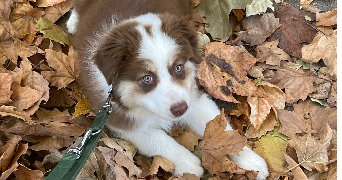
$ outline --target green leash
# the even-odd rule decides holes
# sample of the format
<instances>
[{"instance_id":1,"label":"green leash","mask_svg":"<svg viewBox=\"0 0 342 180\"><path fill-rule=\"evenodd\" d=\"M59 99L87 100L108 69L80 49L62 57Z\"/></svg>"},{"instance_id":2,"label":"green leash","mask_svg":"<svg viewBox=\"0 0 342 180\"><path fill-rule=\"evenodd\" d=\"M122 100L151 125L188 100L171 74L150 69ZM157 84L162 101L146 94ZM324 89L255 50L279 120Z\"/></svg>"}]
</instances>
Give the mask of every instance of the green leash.
<instances>
[{"instance_id":1,"label":"green leash","mask_svg":"<svg viewBox=\"0 0 342 180\"><path fill-rule=\"evenodd\" d=\"M74 180L77 176L84 165L88 159L93 150L96 146L101 136L104 127L106 123L111 112L111 102L112 94L111 96L112 88L109 89L109 95L105 104L99 111L91 127L89 127L85 133L83 138L79 145L75 148L69 149L63 156L61 160L58 164L53 170L44 180Z\"/></svg>"}]
</instances>

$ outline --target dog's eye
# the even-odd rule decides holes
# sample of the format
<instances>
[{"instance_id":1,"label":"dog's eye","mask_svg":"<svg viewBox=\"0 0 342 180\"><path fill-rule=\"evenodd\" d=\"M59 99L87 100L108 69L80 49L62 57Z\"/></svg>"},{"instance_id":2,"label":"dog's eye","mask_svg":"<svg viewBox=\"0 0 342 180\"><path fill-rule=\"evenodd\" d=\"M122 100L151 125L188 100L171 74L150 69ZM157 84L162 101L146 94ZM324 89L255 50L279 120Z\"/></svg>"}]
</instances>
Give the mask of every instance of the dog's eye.
<instances>
[{"instance_id":1,"label":"dog's eye","mask_svg":"<svg viewBox=\"0 0 342 180\"><path fill-rule=\"evenodd\" d=\"M144 83L151 83L153 80L152 76L148 75L147 75L143 77L142 80Z\"/></svg>"},{"instance_id":2,"label":"dog's eye","mask_svg":"<svg viewBox=\"0 0 342 180\"><path fill-rule=\"evenodd\" d=\"M180 74L183 70L183 66L181 65L177 65L175 68L175 72L176 74Z\"/></svg>"}]
</instances>

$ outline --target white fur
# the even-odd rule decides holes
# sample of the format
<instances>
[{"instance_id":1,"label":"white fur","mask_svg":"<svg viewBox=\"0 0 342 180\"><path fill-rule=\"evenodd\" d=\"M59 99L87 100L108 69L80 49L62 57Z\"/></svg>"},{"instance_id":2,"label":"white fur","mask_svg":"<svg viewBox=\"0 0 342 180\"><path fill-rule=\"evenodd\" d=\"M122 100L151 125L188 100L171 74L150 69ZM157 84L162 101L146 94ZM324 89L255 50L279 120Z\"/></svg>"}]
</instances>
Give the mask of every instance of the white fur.
<instances>
[{"instance_id":1,"label":"white fur","mask_svg":"<svg viewBox=\"0 0 342 180\"><path fill-rule=\"evenodd\" d=\"M73 9L72 9L70 17L67 22L66 24L68 29L68 32L72 34L74 34L76 31L79 20L79 18L77 12Z\"/></svg>"},{"instance_id":2,"label":"white fur","mask_svg":"<svg viewBox=\"0 0 342 180\"><path fill-rule=\"evenodd\" d=\"M184 80L188 84L184 87L174 83L167 69L168 65L173 62L175 55L180 49L176 42L161 31L161 21L157 15L153 14L146 14L127 21L136 21L141 24L136 27L142 36L140 44L139 57L145 59L150 59L153 65L150 69L155 69L159 80L157 87L151 92L144 95L134 93L135 86L133 82L123 81L113 86L118 86L118 91L125 106L129 107L127 115L135 120L137 127L132 131L127 131L110 127L109 128L116 132L119 137L132 142L138 149L141 154L148 156L152 156L159 155L173 162L175 166L174 175L178 176L184 173L191 173L200 176L204 175L200 160L184 147L179 144L172 138L168 136L164 130L169 130L173 123L182 123L187 125L203 137L206 123L216 117L220 112L216 104L205 94L199 95L196 83L195 84L196 66L188 60L185 66L192 70L190 76ZM246 146L239 156L229 156L238 166L246 169L259 171L258 180L264 180L268 175L267 165L263 159ZM88 68L94 79L92 85L98 86L102 92L107 92L108 85L103 75L94 64L89 63ZM185 114L177 118L173 117L170 111L171 106L184 100L188 105L188 109ZM94 41L90 48L89 59L93 58L92 53L96 51L98 41ZM145 32L144 25L152 25L152 37ZM77 20L72 19L67 27L73 32L73 28L69 25ZM233 130L228 121L226 130ZM94 39L98 33L95 33ZM99 36L104 37L104 35Z\"/></svg>"}]
</instances>

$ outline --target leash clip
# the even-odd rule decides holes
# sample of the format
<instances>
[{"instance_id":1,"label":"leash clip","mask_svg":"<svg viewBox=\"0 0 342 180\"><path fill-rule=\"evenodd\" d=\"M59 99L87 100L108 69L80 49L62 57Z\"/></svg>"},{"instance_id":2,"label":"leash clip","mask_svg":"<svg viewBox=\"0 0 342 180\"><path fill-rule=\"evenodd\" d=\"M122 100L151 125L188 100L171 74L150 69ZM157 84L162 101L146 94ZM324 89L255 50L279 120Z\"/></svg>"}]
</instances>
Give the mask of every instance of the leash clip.
<instances>
[{"instance_id":1,"label":"leash clip","mask_svg":"<svg viewBox=\"0 0 342 180\"><path fill-rule=\"evenodd\" d=\"M81 156L81 154L87 140L91 138L91 136L95 135L101 132L101 129L95 132L94 132L90 129L88 129L83 137L83 138L79 145L75 148L71 148L65 153L72 154L73 154L77 156L76 160L77 158L78 160Z\"/></svg>"},{"instance_id":2,"label":"leash clip","mask_svg":"<svg viewBox=\"0 0 342 180\"><path fill-rule=\"evenodd\" d=\"M112 85L110 85L108 93L108 97L105 103L102 107L103 108L100 108L98 112L99 112L99 113L104 111L108 111L108 113L111 113L112 111L112 106L111 102L112 98Z\"/></svg>"}]
</instances>

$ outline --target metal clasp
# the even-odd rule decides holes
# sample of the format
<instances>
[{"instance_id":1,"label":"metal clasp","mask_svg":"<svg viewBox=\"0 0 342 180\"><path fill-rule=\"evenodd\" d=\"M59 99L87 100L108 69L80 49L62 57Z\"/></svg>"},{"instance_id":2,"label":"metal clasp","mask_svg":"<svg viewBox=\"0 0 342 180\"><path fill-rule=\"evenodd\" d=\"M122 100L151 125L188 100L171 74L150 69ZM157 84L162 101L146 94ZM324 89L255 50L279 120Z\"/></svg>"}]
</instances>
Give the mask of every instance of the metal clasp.
<instances>
[{"instance_id":1,"label":"metal clasp","mask_svg":"<svg viewBox=\"0 0 342 180\"><path fill-rule=\"evenodd\" d=\"M71 154L75 154L77 157L78 160L80 157L84 147L87 140L91 138L91 136L93 136L101 132L101 129L95 132L91 132L93 131L90 129L88 129L84 135L82 140L78 145L78 146L74 148L70 148L66 153Z\"/></svg>"},{"instance_id":2,"label":"metal clasp","mask_svg":"<svg viewBox=\"0 0 342 180\"><path fill-rule=\"evenodd\" d=\"M102 108L99 109L98 113L105 111L109 111L107 112L110 113L112 112L112 103L111 105L112 98L112 85L110 85L108 93L108 97L105 103L102 107Z\"/></svg>"}]
</instances>

